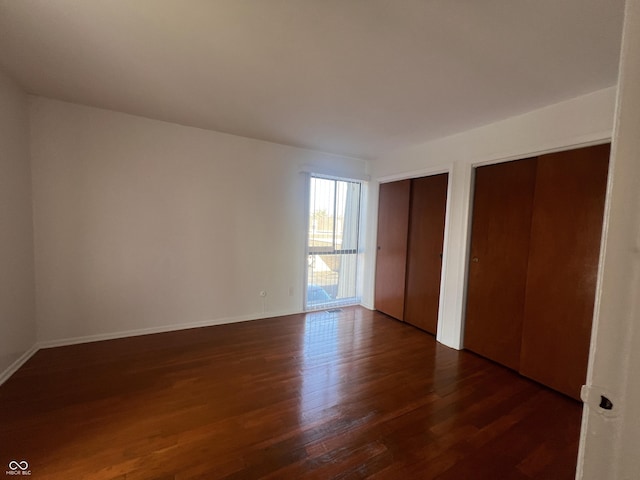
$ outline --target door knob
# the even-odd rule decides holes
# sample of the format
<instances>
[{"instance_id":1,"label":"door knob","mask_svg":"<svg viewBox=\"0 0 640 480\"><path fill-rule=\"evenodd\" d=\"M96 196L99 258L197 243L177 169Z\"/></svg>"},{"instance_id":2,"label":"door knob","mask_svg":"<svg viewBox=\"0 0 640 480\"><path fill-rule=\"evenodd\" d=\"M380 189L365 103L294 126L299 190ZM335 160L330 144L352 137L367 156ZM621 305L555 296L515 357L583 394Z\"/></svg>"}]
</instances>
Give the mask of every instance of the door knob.
<instances>
[{"instance_id":1,"label":"door knob","mask_svg":"<svg viewBox=\"0 0 640 480\"><path fill-rule=\"evenodd\" d=\"M477 263L479 262L479 258L477 257L473 257L472 260L472 262Z\"/></svg>"}]
</instances>

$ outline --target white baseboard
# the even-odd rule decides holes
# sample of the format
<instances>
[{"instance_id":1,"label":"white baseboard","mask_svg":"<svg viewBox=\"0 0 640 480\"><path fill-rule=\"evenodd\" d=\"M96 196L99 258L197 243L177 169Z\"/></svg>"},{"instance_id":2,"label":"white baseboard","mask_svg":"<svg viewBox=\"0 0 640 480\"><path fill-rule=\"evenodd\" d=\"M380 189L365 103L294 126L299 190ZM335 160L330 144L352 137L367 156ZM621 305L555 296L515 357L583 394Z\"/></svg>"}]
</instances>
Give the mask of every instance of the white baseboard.
<instances>
[{"instance_id":1,"label":"white baseboard","mask_svg":"<svg viewBox=\"0 0 640 480\"><path fill-rule=\"evenodd\" d=\"M161 326L98 334L84 336L42 341L36 345L40 348L50 348L115 339L181 330L242 322L270 318L303 313L299 310L271 312L234 317L226 317L198 322L165 325Z\"/></svg>"},{"instance_id":2,"label":"white baseboard","mask_svg":"<svg viewBox=\"0 0 640 480\"><path fill-rule=\"evenodd\" d=\"M40 348L38 344L34 344L30 349L25 352L16 360L0 374L0 386L6 381L28 360L37 352Z\"/></svg>"},{"instance_id":3,"label":"white baseboard","mask_svg":"<svg viewBox=\"0 0 640 480\"><path fill-rule=\"evenodd\" d=\"M306 313L300 310L285 310L287 311L272 312L233 317L226 317L199 322L174 324L123 331L105 333L83 336L40 341L35 344L19 358L0 374L0 385L13 375L23 364L41 348L51 348L86 343L122 338L204 327L264 319L304 313ZM373 311L373 307L366 304L361 305Z\"/></svg>"},{"instance_id":4,"label":"white baseboard","mask_svg":"<svg viewBox=\"0 0 640 480\"><path fill-rule=\"evenodd\" d=\"M362 302L360 305L365 308L372 311L375 310L374 305L372 304Z\"/></svg>"}]
</instances>

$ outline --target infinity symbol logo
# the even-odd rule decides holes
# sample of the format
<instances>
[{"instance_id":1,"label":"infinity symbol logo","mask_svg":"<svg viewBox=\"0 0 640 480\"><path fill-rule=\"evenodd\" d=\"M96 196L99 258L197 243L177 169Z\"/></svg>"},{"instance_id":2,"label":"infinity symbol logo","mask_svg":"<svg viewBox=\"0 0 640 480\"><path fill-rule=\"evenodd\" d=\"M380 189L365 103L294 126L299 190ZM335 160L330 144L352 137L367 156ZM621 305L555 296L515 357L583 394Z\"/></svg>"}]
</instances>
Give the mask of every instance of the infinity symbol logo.
<instances>
[{"instance_id":1,"label":"infinity symbol logo","mask_svg":"<svg viewBox=\"0 0 640 480\"><path fill-rule=\"evenodd\" d=\"M27 470L29 465L27 461L25 460L19 462L14 460L11 460L8 465L9 469L14 470Z\"/></svg>"}]
</instances>

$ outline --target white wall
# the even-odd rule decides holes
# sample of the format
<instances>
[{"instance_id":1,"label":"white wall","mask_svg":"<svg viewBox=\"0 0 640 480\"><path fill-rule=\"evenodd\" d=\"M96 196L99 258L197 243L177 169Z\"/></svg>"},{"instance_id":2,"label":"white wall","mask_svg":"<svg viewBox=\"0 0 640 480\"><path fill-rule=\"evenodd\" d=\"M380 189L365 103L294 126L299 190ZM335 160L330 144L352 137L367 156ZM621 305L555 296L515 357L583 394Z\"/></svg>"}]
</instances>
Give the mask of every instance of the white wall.
<instances>
[{"instance_id":1,"label":"white wall","mask_svg":"<svg viewBox=\"0 0 640 480\"><path fill-rule=\"evenodd\" d=\"M301 311L304 264L305 218L305 169L357 177L365 176L366 162L67 103L34 97L31 103L32 151L38 327L39 340L48 345L90 338L106 338L134 332L164 330L198 324L211 324ZM264 303L258 292L268 291Z\"/></svg>"},{"instance_id":2,"label":"white wall","mask_svg":"<svg viewBox=\"0 0 640 480\"><path fill-rule=\"evenodd\" d=\"M611 170L605 218L605 230L587 383L582 395L585 405L577 478L594 479L637 479L640 471L640 386L638 371L640 361L640 88L640 0L627 0L620 69L619 90L612 150ZM613 402L613 409L609 411L599 408L601 394L607 396Z\"/></svg>"},{"instance_id":3,"label":"white wall","mask_svg":"<svg viewBox=\"0 0 640 480\"><path fill-rule=\"evenodd\" d=\"M605 141L611 137L615 99L615 86L563 102L459 134L397 151L373 161L370 201L368 208L369 217L368 269L366 275L373 276L375 265L375 219L377 215L377 199L376 186L378 182L414 177L445 171L450 173L438 331L438 340L454 348L462 348L462 340L470 209L473 177L473 166L521 158L545 152ZM365 305L373 306L373 281L367 284L363 299Z\"/></svg>"},{"instance_id":4,"label":"white wall","mask_svg":"<svg viewBox=\"0 0 640 480\"><path fill-rule=\"evenodd\" d=\"M0 383L6 379L29 353L36 341L34 279L33 248L33 225L31 191L31 176L29 158L29 131L28 100L26 94L10 79L0 71Z\"/></svg>"}]
</instances>

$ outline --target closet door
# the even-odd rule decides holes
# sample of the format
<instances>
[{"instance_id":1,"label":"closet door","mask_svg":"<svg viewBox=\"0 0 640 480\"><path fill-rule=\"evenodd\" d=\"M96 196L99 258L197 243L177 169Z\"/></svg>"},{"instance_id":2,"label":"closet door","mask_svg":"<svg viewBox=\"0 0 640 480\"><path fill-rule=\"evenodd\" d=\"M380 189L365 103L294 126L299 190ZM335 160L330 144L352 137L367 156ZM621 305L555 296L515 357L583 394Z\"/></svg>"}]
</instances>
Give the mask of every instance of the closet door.
<instances>
[{"instance_id":1,"label":"closet door","mask_svg":"<svg viewBox=\"0 0 640 480\"><path fill-rule=\"evenodd\" d=\"M409 323L435 335L437 327L444 232L447 194L448 174L412 179L409 221L409 230L404 320Z\"/></svg>"},{"instance_id":2,"label":"closet door","mask_svg":"<svg viewBox=\"0 0 640 480\"><path fill-rule=\"evenodd\" d=\"M609 145L592 147L540 156L538 163L532 224L520 370L522 374L578 399L581 385L585 382L589 348L608 169Z\"/></svg>"},{"instance_id":3,"label":"closet door","mask_svg":"<svg viewBox=\"0 0 640 480\"><path fill-rule=\"evenodd\" d=\"M536 171L536 158L480 167L476 169L466 315L464 345L468 349L511 368L517 370L519 366L522 326L524 306L532 206Z\"/></svg>"},{"instance_id":4,"label":"closet door","mask_svg":"<svg viewBox=\"0 0 640 480\"><path fill-rule=\"evenodd\" d=\"M402 321L404 313L405 284L410 195L411 180L403 180L380 185L378 215L376 272L375 279L375 309Z\"/></svg>"}]
</instances>

